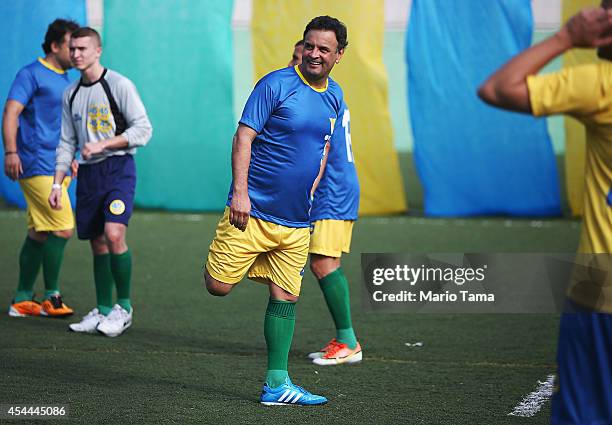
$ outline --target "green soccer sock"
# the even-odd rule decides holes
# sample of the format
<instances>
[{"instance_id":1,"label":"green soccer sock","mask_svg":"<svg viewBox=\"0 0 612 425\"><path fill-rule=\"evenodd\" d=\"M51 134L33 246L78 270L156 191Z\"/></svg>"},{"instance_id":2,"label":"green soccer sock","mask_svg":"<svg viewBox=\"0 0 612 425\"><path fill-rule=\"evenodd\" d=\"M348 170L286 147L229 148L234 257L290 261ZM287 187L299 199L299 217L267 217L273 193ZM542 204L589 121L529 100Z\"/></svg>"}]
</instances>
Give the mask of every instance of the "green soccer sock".
<instances>
[{"instance_id":1,"label":"green soccer sock","mask_svg":"<svg viewBox=\"0 0 612 425\"><path fill-rule=\"evenodd\" d=\"M111 268L117 289L117 296L118 298L117 303L127 311L131 312L131 303L130 299L131 289L131 282L132 260L130 249L128 249L124 254L111 254Z\"/></svg>"},{"instance_id":2,"label":"green soccer sock","mask_svg":"<svg viewBox=\"0 0 612 425\"><path fill-rule=\"evenodd\" d=\"M319 283L329 310L335 323L336 331L336 339L340 342L345 344L352 349L356 347L357 341L352 325L350 306L350 295L348 282L341 268L338 269L319 280Z\"/></svg>"},{"instance_id":3,"label":"green soccer sock","mask_svg":"<svg viewBox=\"0 0 612 425\"><path fill-rule=\"evenodd\" d=\"M268 365L266 378L266 382L272 389L283 384L288 376L288 357L294 331L295 321L295 303L286 301L270 299L266 311L264 325L264 332L268 353Z\"/></svg>"},{"instance_id":4,"label":"green soccer sock","mask_svg":"<svg viewBox=\"0 0 612 425\"><path fill-rule=\"evenodd\" d=\"M33 295L33 289L43 258L43 244L29 237L26 237L21 250L19 260L20 269L18 286L15 298L15 302L19 302L31 300Z\"/></svg>"},{"instance_id":5,"label":"green soccer sock","mask_svg":"<svg viewBox=\"0 0 612 425\"><path fill-rule=\"evenodd\" d=\"M100 255L94 255L94 277L96 292L97 307L100 313L104 315L108 315L112 309L112 305L113 285L114 285L113 276L111 270L111 265L110 254L104 254Z\"/></svg>"},{"instance_id":6,"label":"green soccer sock","mask_svg":"<svg viewBox=\"0 0 612 425\"><path fill-rule=\"evenodd\" d=\"M43 273L45 288L45 299L54 294L59 294L59 275L61 267L63 261L64 251L67 241L67 239L59 237L51 233L48 236L46 241L43 246L43 258L42 262L43 266Z\"/></svg>"}]
</instances>

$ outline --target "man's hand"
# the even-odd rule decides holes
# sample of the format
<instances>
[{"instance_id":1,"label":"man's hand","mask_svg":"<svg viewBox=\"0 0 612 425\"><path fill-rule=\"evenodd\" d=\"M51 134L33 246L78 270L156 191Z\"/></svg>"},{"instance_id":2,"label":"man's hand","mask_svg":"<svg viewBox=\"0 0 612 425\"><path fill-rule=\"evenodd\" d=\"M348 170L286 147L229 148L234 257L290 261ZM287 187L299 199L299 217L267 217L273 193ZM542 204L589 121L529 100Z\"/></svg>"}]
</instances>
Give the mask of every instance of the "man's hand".
<instances>
[{"instance_id":1,"label":"man's hand","mask_svg":"<svg viewBox=\"0 0 612 425\"><path fill-rule=\"evenodd\" d=\"M612 31L612 9L605 9L601 7L589 8L582 10L572 17L558 33L559 37L567 37L572 47L587 48L598 47L612 43L612 34L609 32Z\"/></svg>"},{"instance_id":2,"label":"man's hand","mask_svg":"<svg viewBox=\"0 0 612 425\"><path fill-rule=\"evenodd\" d=\"M81 151L81 155L85 160L89 160L93 156L101 154L105 150L105 146L104 142L97 142L93 143L89 142L84 145Z\"/></svg>"},{"instance_id":3,"label":"man's hand","mask_svg":"<svg viewBox=\"0 0 612 425\"><path fill-rule=\"evenodd\" d=\"M21 162L19 157L17 153L10 153L5 155L4 168L6 176L13 181L18 179L21 174L23 174L23 170Z\"/></svg>"},{"instance_id":4,"label":"man's hand","mask_svg":"<svg viewBox=\"0 0 612 425\"><path fill-rule=\"evenodd\" d=\"M52 189L52 190L48 200L50 207L55 210L62 210L61 199L62 196L61 189L54 189L56 188Z\"/></svg>"},{"instance_id":5,"label":"man's hand","mask_svg":"<svg viewBox=\"0 0 612 425\"><path fill-rule=\"evenodd\" d=\"M230 224L231 224L240 230L244 232L247 226L250 214L251 206L250 199L248 193L243 195L239 195L234 192L230 206L229 218Z\"/></svg>"},{"instance_id":6,"label":"man's hand","mask_svg":"<svg viewBox=\"0 0 612 425\"><path fill-rule=\"evenodd\" d=\"M74 179L77 178L79 166L78 160L74 159L73 160L70 167L71 169L72 178Z\"/></svg>"}]
</instances>

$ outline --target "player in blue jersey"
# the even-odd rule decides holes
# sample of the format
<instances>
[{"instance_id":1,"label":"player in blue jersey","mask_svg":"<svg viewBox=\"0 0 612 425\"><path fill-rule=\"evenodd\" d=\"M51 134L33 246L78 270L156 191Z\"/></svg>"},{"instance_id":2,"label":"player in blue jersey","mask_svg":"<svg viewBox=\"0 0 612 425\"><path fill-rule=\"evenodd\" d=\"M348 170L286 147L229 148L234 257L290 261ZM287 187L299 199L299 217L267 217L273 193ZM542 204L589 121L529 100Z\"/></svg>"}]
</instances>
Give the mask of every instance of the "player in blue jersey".
<instances>
[{"instance_id":1,"label":"player in blue jersey","mask_svg":"<svg viewBox=\"0 0 612 425\"><path fill-rule=\"evenodd\" d=\"M66 207L61 211L53 211L46 201L53 179L56 148L58 144L61 124L61 103L63 90L70 84L66 71L71 67L69 51L69 37L78 27L77 22L61 19L57 19L49 25L43 45L45 56L25 66L19 71L12 85L5 105L2 123L2 131L4 146L4 173L12 180L18 180L26 200L28 232L19 256L19 283L13 303L9 308L9 315L14 317L35 316L39 315L57 317L70 315L74 311L63 303L59 288L59 275L63 259L65 245L72 234L74 226L72 211L66 191L71 179L66 179L61 189L66 195ZM33 299L33 287L42 264L45 289L42 305Z\"/></svg>"},{"instance_id":2,"label":"player in blue jersey","mask_svg":"<svg viewBox=\"0 0 612 425\"><path fill-rule=\"evenodd\" d=\"M356 363L362 361L363 355L353 327L351 317L351 306L348 282L340 265L340 258L343 252L349 253L353 228L359 208L359 184L351 140L351 116L347 106L344 102L336 124L326 166L317 186L310 215L311 224L310 247L310 268L316 277L336 327L336 336L320 350L307 355L315 364L323 366ZM289 66L302 62L302 51L303 41L298 41L295 45Z\"/></svg>"},{"instance_id":3,"label":"player in blue jersey","mask_svg":"<svg viewBox=\"0 0 612 425\"><path fill-rule=\"evenodd\" d=\"M343 252L349 253L353 224L357 219L359 204L359 185L352 150L350 128L350 111L345 103L336 122L325 170L315 193L311 213L310 266L311 270L318 280L324 297L335 324L336 336L320 351L308 354L316 365L331 365L356 363L362 361L362 349L356 338L352 325L348 282L342 270L340 258Z\"/></svg>"},{"instance_id":4,"label":"player in blue jersey","mask_svg":"<svg viewBox=\"0 0 612 425\"><path fill-rule=\"evenodd\" d=\"M233 180L230 188L226 210L209 250L204 276L207 289L212 295L226 296L244 276L268 285L270 298L265 316L264 334L268 350L268 368L260 402L269 405L317 405L327 403L326 397L315 395L292 383L288 376L287 362L295 324L295 304L298 299L304 267L308 256L311 197L313 186L320 169L326 144L330 139L342 105L342 90L329 76L335 64L339 63L347 43L346 27L336 19L325 15L313 19L305 28L303 60L300 65L277 70L265 76L257 83L246 104L233 140L232 159Z\"/></svg>"},{"instance_id":5,"label":"player in blue jersey","mask_svg":"<svg viewBox=\"0 0 612 425\"><path fill-rule=\"evenodd\" d=\"M341 252L349 253L353 225L358 216L359 200L359 185L352 148L350 129L350 113L345 102L335 126L324 172L317 186L311 211L310 268L318 280L336 328L336 337L318 352L309 353L309 357L316 365L331 365L356 363L362 361L362 350L353 330L350 309L349 284L341 268ZM301 62L302 51L298 48L304 41L299 41L295 44L290 66Z\"/></svg>"}]
</instances>

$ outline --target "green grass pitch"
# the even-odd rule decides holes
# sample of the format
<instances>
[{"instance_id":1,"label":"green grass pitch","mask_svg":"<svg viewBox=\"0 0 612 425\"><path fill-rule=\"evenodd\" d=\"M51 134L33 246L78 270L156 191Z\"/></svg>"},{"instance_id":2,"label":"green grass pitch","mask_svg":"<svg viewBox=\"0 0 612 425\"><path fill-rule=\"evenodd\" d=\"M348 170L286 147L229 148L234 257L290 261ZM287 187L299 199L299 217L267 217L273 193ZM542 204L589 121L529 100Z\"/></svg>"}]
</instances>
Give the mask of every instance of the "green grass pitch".
<instances>
[{"instance_id":1,"label":"green grass pitch","mask_svg":"<svg viewBox=\"0 0 612 425\"><path fill-rule=\"evenodd\" d=\"M68 333L69 320L36 318L12 319L5 313L16 286L19 250L25 234L25 214L6 208L0 212L1 313L0 318L0 404L69 405L69 418L61 423L265 423L547 424L551 403L530 419L507 416L516 404L554 370L558 315L551 314L531 315L455 315L367 313L362 309L359 252L574 252L580 227L574 220L428 219L408 216L360 219L355 228L351 254L343 258L343 266L351 283L354 326L364 349L364 361L357 366L314 367L305 356L333 337L333 326L316 281L309 272L305 272L289 366L293 381L330 399L324 407L263 407L257 402L267 361L262 326L268 293L263 285L244 280L228 298L211 298L201 286L201 269L220 214L191 215L139 211L133 216L127 238L134 255L133 296L135 310L133 327L118 339ZM61 277L65 301L81 316L94 306L92 260L88 244L74 239L68 245ZM423 341L423 347L407 347L406 342ZM42 294L41 276L35 290Z\"/></svg>"}]
</instances>

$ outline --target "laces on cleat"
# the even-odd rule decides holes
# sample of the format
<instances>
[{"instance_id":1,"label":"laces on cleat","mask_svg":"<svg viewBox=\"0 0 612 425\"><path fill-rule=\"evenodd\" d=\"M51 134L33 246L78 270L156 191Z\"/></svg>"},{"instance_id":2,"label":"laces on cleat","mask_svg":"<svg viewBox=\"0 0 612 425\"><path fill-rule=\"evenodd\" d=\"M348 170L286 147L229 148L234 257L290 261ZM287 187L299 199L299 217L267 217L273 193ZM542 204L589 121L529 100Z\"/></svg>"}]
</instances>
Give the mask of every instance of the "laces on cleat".
<instances>
[{"instance_id":1,"label":"laces on cleat","mask_svg":"<svg viewBox=\"0 0 612 425\"><path fill-rule=\"evenodd\" d=\"M57 295L52 295L49 297L49 301L50 301L53 307L53 308L58 309L62 308L63 304L63 303L61 295L55 294Z\"/></svg>"},{"instance_id":2,"label":"laces on cleat","mask_svg":"<svg viewBox=\"0 0 612 425\"><path fill-rule=\"evenodd\" d=\"M336 354L343 349L348 347L347 344L341 343L340 343L336 341L325 354L323 357L326 358L331 358L335 357Z\"/></svg>"}]
</instances>

